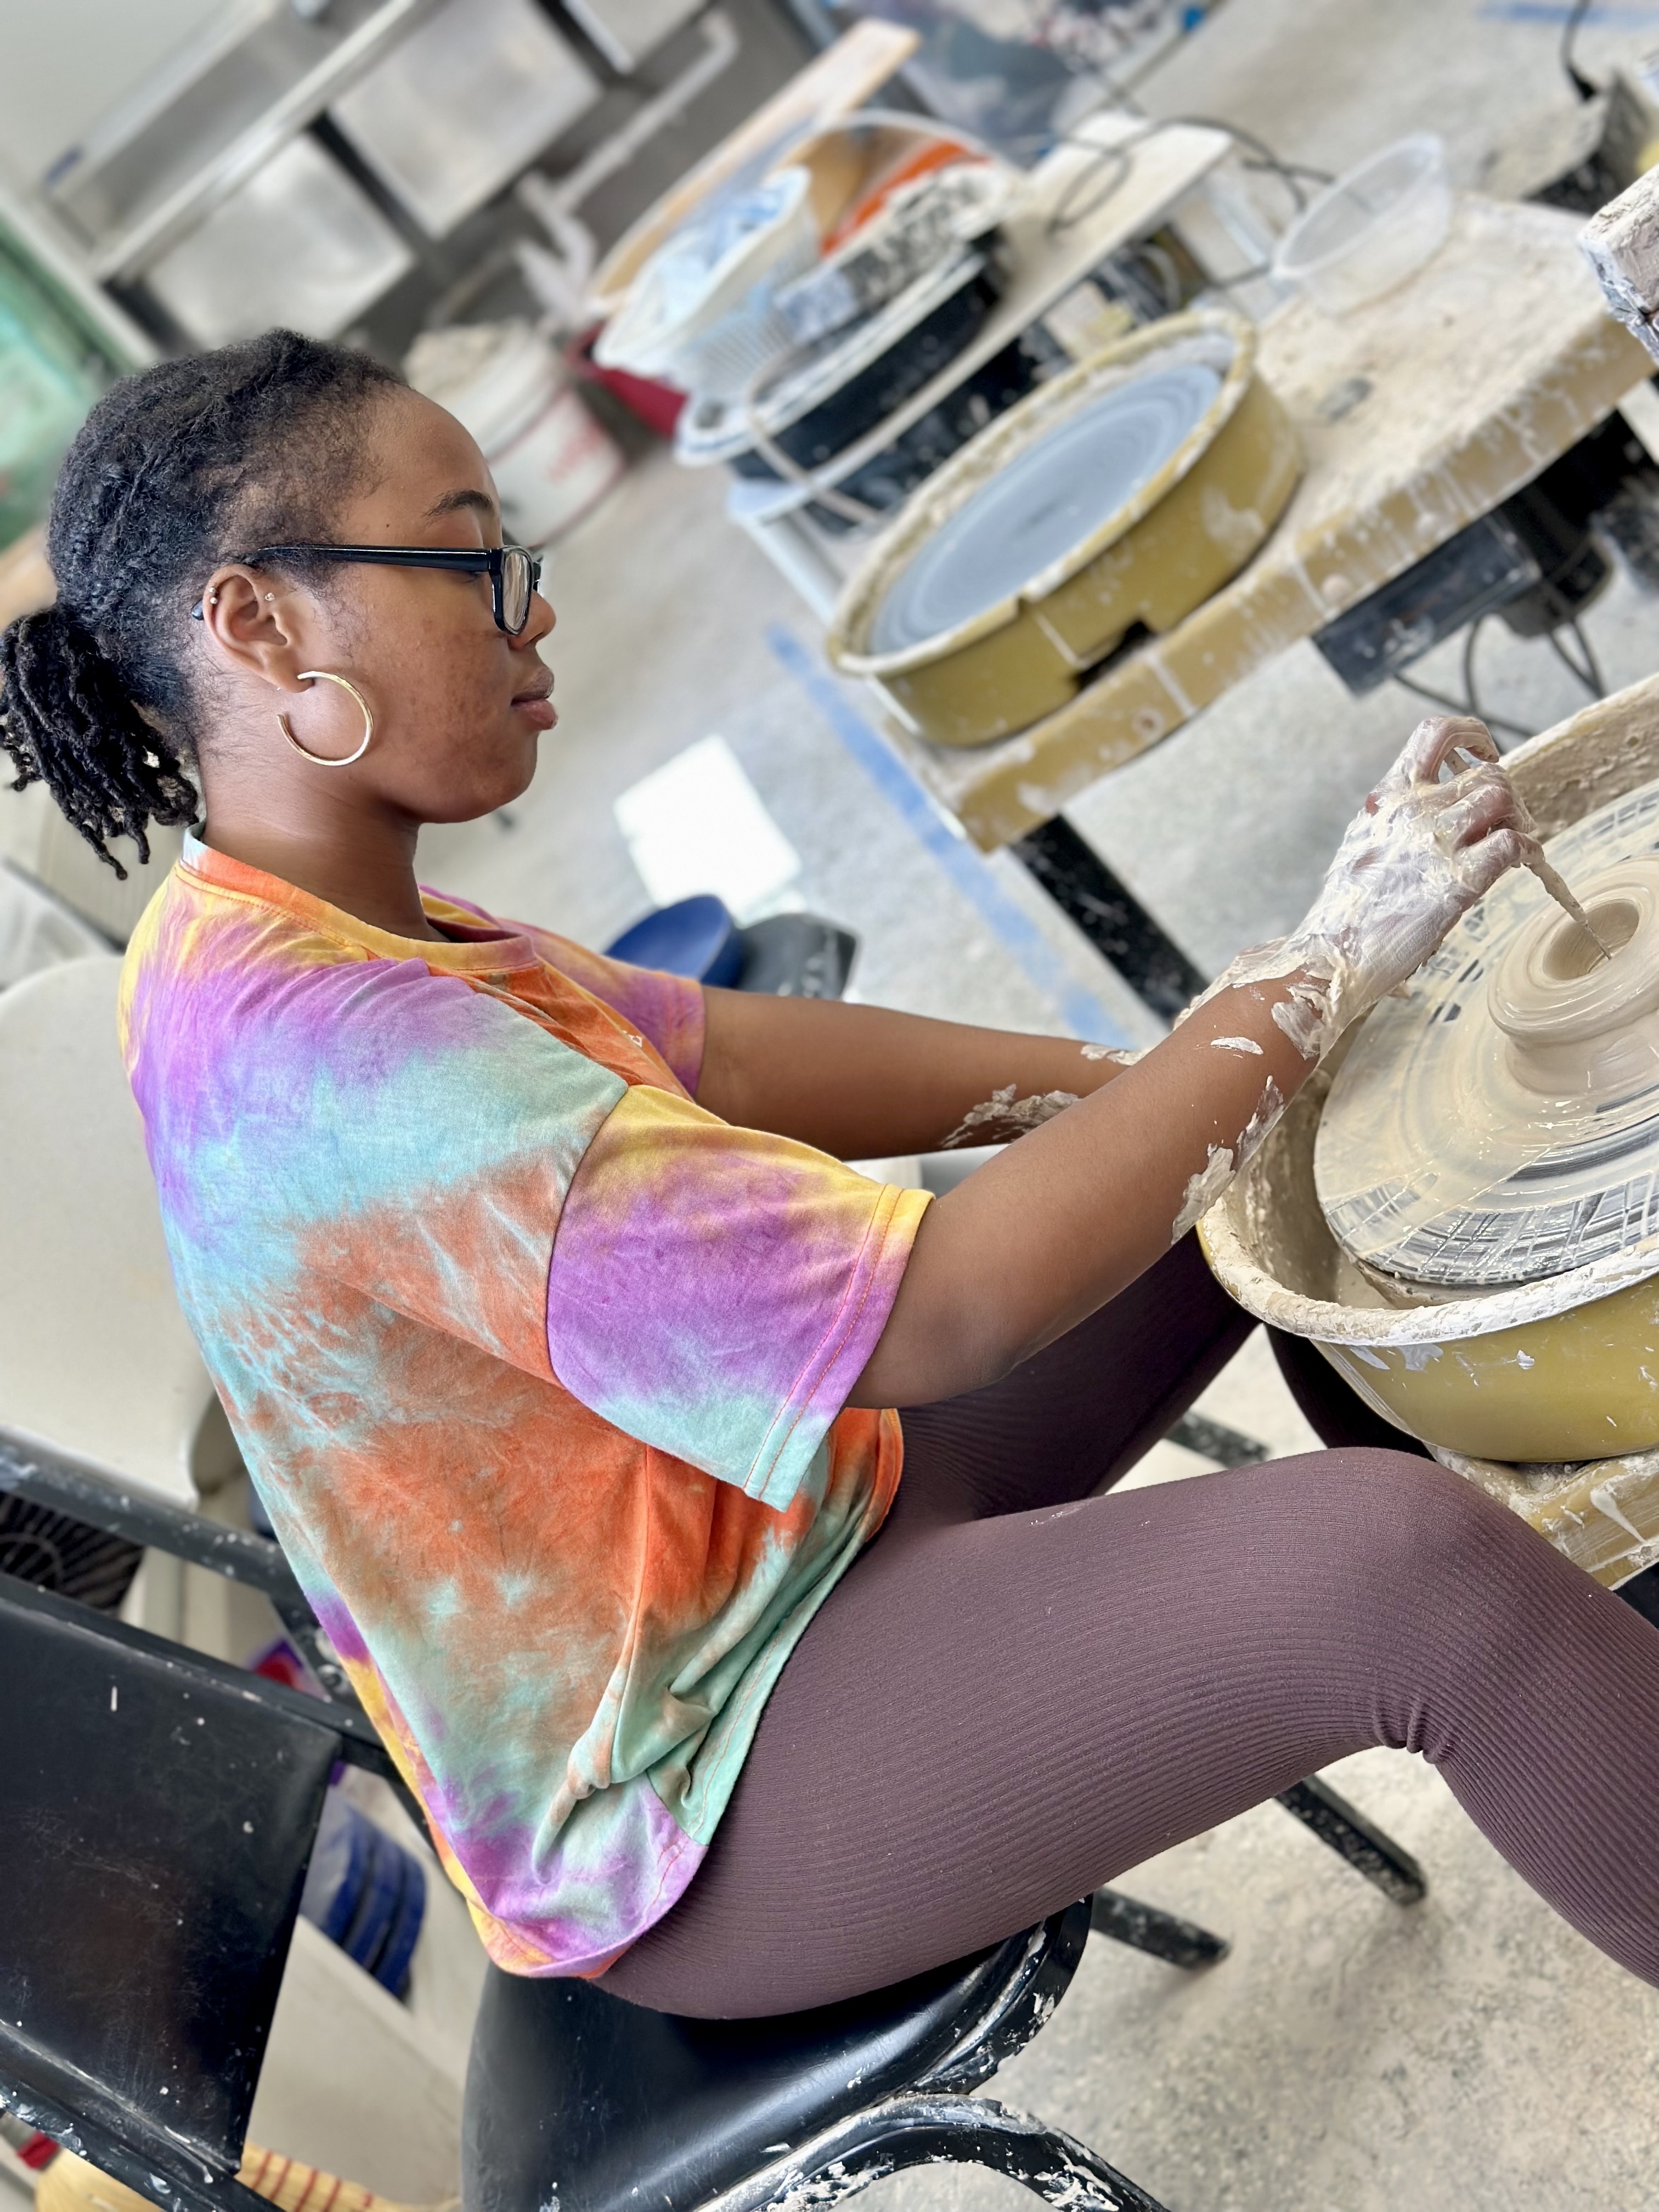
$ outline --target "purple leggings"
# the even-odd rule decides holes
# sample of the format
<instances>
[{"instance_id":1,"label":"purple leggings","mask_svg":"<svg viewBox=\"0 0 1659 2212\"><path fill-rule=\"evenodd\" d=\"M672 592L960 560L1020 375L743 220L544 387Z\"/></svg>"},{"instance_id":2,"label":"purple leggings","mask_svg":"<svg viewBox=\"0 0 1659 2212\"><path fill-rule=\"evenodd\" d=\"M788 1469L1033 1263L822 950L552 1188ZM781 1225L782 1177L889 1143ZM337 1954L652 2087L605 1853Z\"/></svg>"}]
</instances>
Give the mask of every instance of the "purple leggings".
<instances>
[{"instance_id":1,"label":"purple leggings","mask_svg":"<svg viewBox=\"0 0 1659 2212\"><path fill-rule=\"evenodd\" d=\"M1299 1401L1334 1449L1117 1495L1101 1495L1181 1413L1237 1348L1251 1325L1213 1284L1190 1237L1109 1306L991 1389L905 1414L906 1469L888 1523L832 1593L782 1672L707 1860L680 1902L610 1971L604 1986L656 2008L720 2017L795 2011L887 1984L985 1947L1350 1753L1382 1744L1425 1754L1504 1858L1584 1935L1643 1978L1659 1984L1659 1632L1473 1486L1423 1456L1370 1442L1382 1429L1314 1353L1281 1353Z\"/></svg>"}]
</instances>

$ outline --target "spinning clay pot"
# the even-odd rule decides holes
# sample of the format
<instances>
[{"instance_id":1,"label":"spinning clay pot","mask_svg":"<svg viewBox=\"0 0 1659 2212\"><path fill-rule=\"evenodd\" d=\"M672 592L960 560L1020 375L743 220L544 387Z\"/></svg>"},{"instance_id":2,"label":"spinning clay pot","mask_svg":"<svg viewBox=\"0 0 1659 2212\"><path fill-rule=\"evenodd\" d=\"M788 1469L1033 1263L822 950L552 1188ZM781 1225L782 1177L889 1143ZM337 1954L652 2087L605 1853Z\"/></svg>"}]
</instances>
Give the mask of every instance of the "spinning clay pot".
<instances>
[{"instance_id":1,"label":"spinning clay pot","mask_svg":"<svg viewBox=\"0 0 1659 2212\"><path fill-rule=\"evenodd\" d=\"M1545 848L1583 902L1609 957L1521 871L1500 881L1399 996L1383 1000L1310 1080L1255 1158L1200 1228L1211 1265L1234 1297L1261 1320L1315 1341L1360 1395L1392 1422L1449 1456L1535 1468L1534 1489L1571 1462L1641 1468L1651 1481L1655 1539L1659 1539L1659 1462L1630 1459L1659 1449L1659 684L1649 684L1644 726L1616 700L1510 757L1516 786L1568 793L1556 821L1590 793L1604 801L1551 839ZM1627 1557L1637 1531L1628 1515L1580 1503L1579 1521L1620 1527ZM1639 770L1651 779L1609 800L1606 787Z\"/></svg>"}]
</instances>

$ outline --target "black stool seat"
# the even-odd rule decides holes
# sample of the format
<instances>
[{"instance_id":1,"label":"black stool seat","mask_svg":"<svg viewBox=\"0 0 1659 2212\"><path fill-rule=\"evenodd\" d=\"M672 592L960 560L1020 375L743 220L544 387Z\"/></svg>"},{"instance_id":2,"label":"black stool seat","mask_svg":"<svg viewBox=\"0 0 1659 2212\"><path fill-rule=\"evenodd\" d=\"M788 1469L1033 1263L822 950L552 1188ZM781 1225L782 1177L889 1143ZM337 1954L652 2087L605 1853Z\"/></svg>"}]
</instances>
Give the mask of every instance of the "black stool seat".
<instances>
[{"instance_id":1,"label":"black stool seat","mask_svg":"<svg viewBox=\"0 0 1659 2212\"><path fill-rule=\"evenodd\" d=\"M1036 2032L1070 1981L1089 1934L1091 1906L1086 1899L981 1955L864 1996L805 2014L746 2021L708 2021L656 2013L625 2002L592 1983L521 1978L491 1969L475 2032L466 2092L464 2166L465 2212L535 2212L555 2198L563 2212L687 2212L800 2156L837 2123L916 2091L960 2092L983 2080Z\"/></svg>"}]
</instances>

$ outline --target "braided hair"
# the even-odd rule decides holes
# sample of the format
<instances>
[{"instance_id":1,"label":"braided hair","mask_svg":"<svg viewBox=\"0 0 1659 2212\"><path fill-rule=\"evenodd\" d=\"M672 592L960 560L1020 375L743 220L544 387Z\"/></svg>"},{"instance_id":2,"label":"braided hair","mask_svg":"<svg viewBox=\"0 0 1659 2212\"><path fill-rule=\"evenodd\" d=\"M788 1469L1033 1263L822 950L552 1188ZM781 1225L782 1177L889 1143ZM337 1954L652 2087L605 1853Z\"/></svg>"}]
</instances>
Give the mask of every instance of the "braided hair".
<instances>
[{"instance_id":1,"label":"braided hair","mask_svg":"<svg viewBox=\"0 0 1659 2212\"><path fill-rule=\"evenodd\" d=\"M327 538L334 512L362 477L368 456L362 417L399 379L371 356L280 330L242 343L161 364L118 383L93 408L58 475L47 526L46 554L58 586L56 604L0 631L0 746L16 770L14 790L42 781L67 818L123 879L109 841L125 836L148 862L147 825L192 822L199 803L185 765L199 757L206 715L191 670L190 614L214 568L250 545Z\"/></svg>"}]
</instances>

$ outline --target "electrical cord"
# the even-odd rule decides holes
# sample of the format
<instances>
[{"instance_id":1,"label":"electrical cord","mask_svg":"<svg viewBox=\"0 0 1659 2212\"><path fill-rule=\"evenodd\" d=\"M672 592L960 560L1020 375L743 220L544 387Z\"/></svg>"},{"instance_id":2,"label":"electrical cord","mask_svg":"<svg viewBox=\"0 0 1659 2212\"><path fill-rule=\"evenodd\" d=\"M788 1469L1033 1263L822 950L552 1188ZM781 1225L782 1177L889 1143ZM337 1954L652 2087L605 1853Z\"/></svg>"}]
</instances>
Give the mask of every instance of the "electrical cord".
<instances>
[{"instance_id":1,"label":"electrical cord","mask_svg":"<svg viewBox=\"0 0 1659 2212\"><path fill-rule=\"evenodd\" d=\"M1461 702L1396 672L1391 679L1413 695L1451 713L1480 719L1496 732L1501 730L1516 739L1525 739L1537 734L1510 720L1492 713L1480 701L1476 681L1476 652L1480 632L1489 617L1483 615L1470 624L1465 638L1462 662L1463 698ZM1579 619L1574 617L1560 627L1546 634L1546 641L1558 659L1595 701L1606 696L1606 684L1596 656ZM1582 665L1570 653L1561 635L1561 629L1570 629L1583 656Z\"/></svg>"},{"instance_id":2,"label":"electrical cord","mask_svg":"<svg viewBox=\"0 0 1659 2212\"><path fill-rule=\"evenodd\" d=\"M1575 662L1565 648L1558 632L1553 631L1547 635L1547 642L1557 658L1568 671L1577 683L1587 689L1590 689L1590 679L1583 668Z\"/></svg>"},{"instance_id":3,"label":"electrical cord","mask_svg":"<svg viewBox=\"0 0 1659 2212\"><path fill-rule=\"evenodd\" d=\"M1067 133L1060 143L1085 149L1094 158L1094 167L1085 166L1066 185L1044 224L1045 239L1052 240L1100 212L1121 187L1133 170L1132 148L1145 143L1151 132L1106 147ZM1099 166L1114 161L1116 166L1109 181L1083 206L1073 205L1080 188L1092 181Z\"/></svg>"},{"instance_id":4,"label":"electrical cord","mask_svg":"<svg viewBox=\"0 0 1659 2212\"><path fill-rule=\"evenodd\" d=\"M1249 131L1216 118L1185 115L1152 119L1121 100L1121 110L1146 125L1135 137L1106 146L1075 133L1062 133L1056 143L1081 148L1093 157L1092 166L1085 166L1067 185L1045 223L1045 235L1051 240L1097 215L1121 187L1133 168L1133 151L1162 131L1180 126L1221 131L1255 157L1239 156L1246 168L1277 174L1284 184L1298 214L1308 204L1299 179L1325 184L1334 181L1328 172L1281 160L1264 141ZM1079 193L1093 181L1097 170L1109 164L1113 170L1107 182L1080 206L1074 204ZM1232 285L1267 271L1265 267L1236 275L1225 282Z\"/></svg>"},{"instance_id":5,"label":"electrical cord","mask_svg":"<svg viewBox=\"0 0 1659 2212\"><path fill-rule=\"evenodd\" d=\"M1578 617L1574 617L1569 624L1584 657L1585 665L1595 688L1595 695L1598 699L1606 696L1607 689L1598 662Z\"/></svg>"},{"instance_id":6,"label":"electrical cord","mask_svg":"<svg viewBox=\"0 0 1659 2212\"><path fill-rule=\"evenodd\" d=\"M1141 259L1157 276L1166 310L1172 313L1179 311L1182 305L1182 275L1174 257L1153 238L1141 241L1139 250Z\"/></svg>"},{"instance_id":7,"label":"electrical cord","mask_svg":"<svg viewBox=\"0 0 1659 2212\"><path fill-rule=\"evenodd\" d=\"M1480 631L1487 617L1481 615L1470 624L1465 641L1462 659L1462 689L1469 703L1468 711L1478 719L1485 719L1477 689L1475 662L1476 650Z\"/></svg>"},{"instance_id":8,"label":"electrical cord","mask_svg":"<svg viewBox=\"0 0 1659 2212\"><path fill-rule=\"evenodd\" d=\"M1261 137L1237 125L1218 118L1201 116L1182 116L1163 119L1159 128L1179 125L1221 130L1252 150L1256 158L1243 166L1273 173L1282 178L1299 214L1308 204L1297 180L1303 179L1325 185L1336 181L1331 173L1304 164L1283 161Z\"/></svg>"},{"instance_id":9,"label":"electrical cord","mask_svg":"<svg viewBox=\"0 0 1659 2212\"><path fill-rule=\"evenodd\" d=\"M1573 58L1579 33L1590 5L1590 0L1574 0L1563 27L1559 53L1560 65L1581 100L1588 101L1596 96L1601 88L1579 70Z\"/></svg>"},{"instance_id":10,"label":"electrical cord","mask_svg":"<svg viewBox=\"0 0 1659 2212\"><path fill-rule=\"evenodd\" d=\"M1474 710L1468 701L1457 701L1395 672L1390 679L1401 688L1449 714L1461 717L1471 715ZM1517 741L1528 740L1537 733L1505 717L1487 712L1478 716L1494 734L1503 731Z\"/></svg>"},{"instance_id":11,"label":"electrical cord","mask_svg":"<svg viewBox=\"0 0 1659 2212\"><path fill-rule=\"evenodd\" d=\"M1558 658L1578 683L1585 688L1594 701L1606 696L1605 687L1595 655L1579 621L1574 617L1565 627L1571 629L1583 656L1583 665L1579 665L1567 651L1559 629L1548 633L1548 642Z\"/></svg>"},{"instance_id":12,"label":"electrical cord","mask_svg":"<svg viewBox=\"0 0 1659 2212\"><path fill-rule=\"evenodd\" d=\"M860 525L880 522L889 519L884 511L822 482L813 471L796 462L769 436L759 419L756 397L776 364L768 362L750 377L743 392L740 402L746 429L757 453L781 478L810 492L814 501L843 520Z\"/></svg>"}]
</instances>

